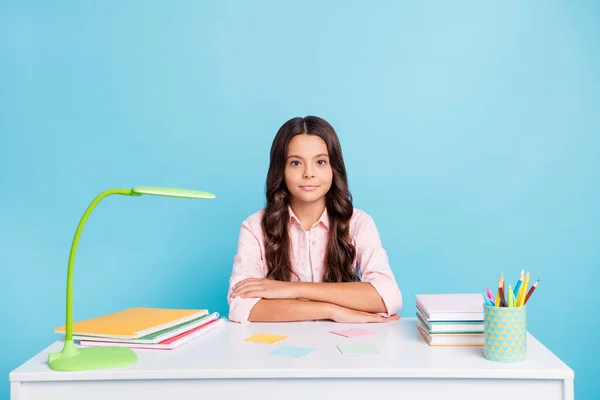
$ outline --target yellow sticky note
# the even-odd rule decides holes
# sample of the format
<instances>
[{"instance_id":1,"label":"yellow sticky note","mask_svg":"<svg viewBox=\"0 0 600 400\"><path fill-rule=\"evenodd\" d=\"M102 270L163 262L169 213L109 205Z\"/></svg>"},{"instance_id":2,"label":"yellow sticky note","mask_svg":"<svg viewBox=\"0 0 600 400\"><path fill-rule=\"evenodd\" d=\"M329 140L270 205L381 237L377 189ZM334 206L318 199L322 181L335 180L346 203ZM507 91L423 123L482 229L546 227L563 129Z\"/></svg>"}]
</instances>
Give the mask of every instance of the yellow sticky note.
<instances>
[{"instance_id":1,"label":"yellow sticky note","mask_svg":"<svg viewBox=\"0 0 600 400\"><path fill-rule=\"evenodd\" d=\"M252 336L245 339L243 340L246 341L260 343L272 344L288 338L288 336L275 335L271 334L257 334Z\"/></svg>"}]
</instances>

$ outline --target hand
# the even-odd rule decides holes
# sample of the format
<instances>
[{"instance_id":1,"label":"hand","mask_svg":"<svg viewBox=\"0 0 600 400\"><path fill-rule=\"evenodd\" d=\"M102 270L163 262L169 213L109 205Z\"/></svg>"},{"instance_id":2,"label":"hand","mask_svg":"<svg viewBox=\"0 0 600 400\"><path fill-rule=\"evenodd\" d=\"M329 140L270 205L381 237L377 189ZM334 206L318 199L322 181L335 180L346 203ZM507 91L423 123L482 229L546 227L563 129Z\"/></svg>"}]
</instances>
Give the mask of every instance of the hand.
<instances>
[{"instance_id":1,"label":"hand","mask_svg":"<svg viewBox=\"0 0 600 400\"><path fill-rule=\"evenodd\" d=\"M335 322L346 323L383 323L392 321L396 321L401 317L397 314L394 314L388 317L386 317L376 313L371 313L349 309L349 308L339 306L335 306L332 310L331 317Z\"/></svg>"},{"instance_id":2,"label":"hand","mask_svg":"<svg viewBox=\"0 0 600 400\"><path fill-rule=\"evenodd\" d=\"M232 296L246 298L257 297L269 299L293 299L297 298L295 290L296 286L293 282L286 282L263 278L248 278L236 284L232 290Z\"/></svg>"}]
</instances>

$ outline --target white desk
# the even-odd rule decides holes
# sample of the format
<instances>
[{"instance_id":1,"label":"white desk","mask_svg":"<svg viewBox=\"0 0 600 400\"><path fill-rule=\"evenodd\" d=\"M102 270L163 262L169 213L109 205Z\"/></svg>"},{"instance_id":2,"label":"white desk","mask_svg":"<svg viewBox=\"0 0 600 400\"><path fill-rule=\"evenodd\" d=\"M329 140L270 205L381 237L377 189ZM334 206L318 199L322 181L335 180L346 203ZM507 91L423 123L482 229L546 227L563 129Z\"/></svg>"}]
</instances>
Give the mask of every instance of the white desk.
<instances>
[{"instance_id":1,"label":"white desk","mask_svg":"<svg viewBox=\"0 0 600 400\"><path fill-rule=\"evenodd\" d=\"M10 373L11 400L61 399L116 400L121 399L166 400L189 398L263 400L300 399L305 400L328 399L407 399L516 400L521 399L574 400L573 371L531 335L528 336L528 360L518 364L503 364L485 360L482 347L429 347L418 333L414 319L408 318L394 323L359 325L378 334L348 339L327 332L355 325L339 324L331 322L314 322L240 325L230 322L174 351L140 350L138 363L128 367L101 371L59 372L50 370L47 365L47 353L61 350L62 341L56 342ZM335 344L350 342L375 343L382 351L378 354L348 356L340 353ZM301 358L271 356L266 353L282 344L316 348L313 352ZM247 342L242 339L257 333L271 333L291 336L285 340L271 345Z\"/></svg>"}]
</instances>

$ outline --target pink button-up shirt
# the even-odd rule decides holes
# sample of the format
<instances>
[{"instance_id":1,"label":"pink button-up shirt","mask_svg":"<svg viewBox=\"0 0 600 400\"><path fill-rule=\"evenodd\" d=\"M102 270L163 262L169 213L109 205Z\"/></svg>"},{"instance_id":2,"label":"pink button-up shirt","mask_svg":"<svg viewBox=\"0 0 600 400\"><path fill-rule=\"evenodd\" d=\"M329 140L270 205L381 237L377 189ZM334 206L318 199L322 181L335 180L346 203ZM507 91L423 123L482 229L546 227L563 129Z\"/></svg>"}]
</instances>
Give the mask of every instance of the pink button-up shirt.
<instances>
[{"instance_id":1,"label":"pink button-up shirt","mask_svg":"<svg viewBox=\"0 0 600 400\"><path fill-rule=\"evenodd\" d=\"M387 254L382 246L377 228L372 218L365 212L355 208L350 221L350 237L356 249L354 267L362 281L371 283L385 303L388 315L393 314L402 307L402 296L389 265ZM265 278L268 272L266 261L261 222L264 210L260 210L249 217L242 223L239 236L237 254L235 255L228 296L229 309L229 319L236 322L246 323L252 308L262 298L244 298L231 296L231 290L234 285L247 278ZM329 221L326 209L318 220L307 232L289 207L290 220L288 226L292 250L291 259L293 271L304 281L322 282L324 260L328 237Z\"/></svg>"}]
</instances>

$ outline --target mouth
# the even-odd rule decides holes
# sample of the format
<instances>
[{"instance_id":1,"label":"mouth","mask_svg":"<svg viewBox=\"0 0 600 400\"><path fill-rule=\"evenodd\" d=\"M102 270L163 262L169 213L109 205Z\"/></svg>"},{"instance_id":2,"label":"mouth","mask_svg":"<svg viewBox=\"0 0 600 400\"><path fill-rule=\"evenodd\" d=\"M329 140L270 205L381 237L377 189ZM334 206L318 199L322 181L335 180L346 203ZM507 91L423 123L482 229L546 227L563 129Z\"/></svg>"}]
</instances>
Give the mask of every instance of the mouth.
<instances>
[{"instance_id":1,"label":"mouth","mask_svg":"<svg viewBox=\"0 0 600 400\"><path fill-rule=\"evenodd\" d=\"M313 191L320 187L317 185L304 185L300 186L300 188L306 191Z\"/></svg>"}]
</instances>

